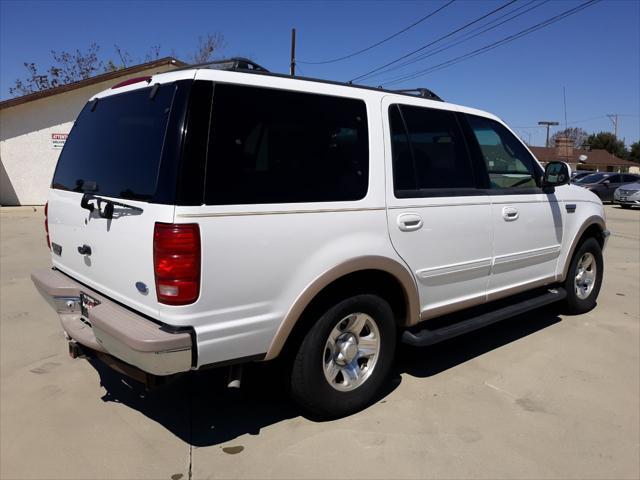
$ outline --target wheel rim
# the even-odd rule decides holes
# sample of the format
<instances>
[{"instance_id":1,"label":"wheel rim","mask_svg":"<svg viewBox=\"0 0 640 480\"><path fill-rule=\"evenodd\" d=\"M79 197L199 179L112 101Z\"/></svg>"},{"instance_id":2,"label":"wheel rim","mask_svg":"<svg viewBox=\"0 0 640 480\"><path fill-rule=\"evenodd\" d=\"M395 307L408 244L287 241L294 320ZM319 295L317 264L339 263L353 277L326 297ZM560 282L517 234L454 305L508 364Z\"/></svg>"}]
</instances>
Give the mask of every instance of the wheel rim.
<instances>
[{"instance_id":1,"label":"wheel rim","mask_svg":"<svg viewBox=\"0 0 640 480\"><path fill-rule=\"evenodd\" d=\"M362 385L372 374L376 366L380 350L380 336L379 329L376 323L369 315L362 313L352 313L338 322L329 335L323 353L323 369L326 380L334 389L341 391L351 391Z\"/></svg>"},{"instance_id":2,"label":"wheel rim","mask_svg":"<svg viewBox=\"0 0 640 480\"><path fill-rule=\"evenodd\" d=\"M574 281L576 294L579 299L586 299L591 293L594 287L597 273L597 266L595 258L592 253L586 252L580 259L577 265L575 279Z\"/></svg>"}]
</instances>

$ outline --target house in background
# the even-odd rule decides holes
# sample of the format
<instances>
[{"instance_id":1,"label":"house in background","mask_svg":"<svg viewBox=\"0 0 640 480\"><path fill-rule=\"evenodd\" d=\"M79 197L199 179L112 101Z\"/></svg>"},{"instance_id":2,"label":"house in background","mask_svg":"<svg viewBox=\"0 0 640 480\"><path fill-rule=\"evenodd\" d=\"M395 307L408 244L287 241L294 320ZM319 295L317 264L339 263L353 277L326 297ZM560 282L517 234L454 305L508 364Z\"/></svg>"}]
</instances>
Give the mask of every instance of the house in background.
<instances>
[{"instance_id":1,"label":"house in background","mask_svg":"<svg viewBox=\"0 0 640 480\"><path fill-rule=\"evenodd\" d=\"M532 152L540 162L545 163L554 160L559 160L569 163L573 171L580 170L588 170L608 172L619 172L640 173L640 164L619 158L604 150L590 150L574 148L572 140L566 137L557 137L555 147L537 147L533 146L529 147Z\"/></svg>"},{"instance_id":2,"label":"house in background","mask_svg":"<svg viewBox=\"0 0 640 480\"><path fill-rule=\"evenodd\" d=\"M154 60L154 61L110 72L69 84L0 102L0 205L41 205L46 202L48 190L61 149L75 119L89 98L98 93L111 87L115 84L135 77L152 75L176 69L187 64L170 57Z\"/></svg>"}]
</instances>

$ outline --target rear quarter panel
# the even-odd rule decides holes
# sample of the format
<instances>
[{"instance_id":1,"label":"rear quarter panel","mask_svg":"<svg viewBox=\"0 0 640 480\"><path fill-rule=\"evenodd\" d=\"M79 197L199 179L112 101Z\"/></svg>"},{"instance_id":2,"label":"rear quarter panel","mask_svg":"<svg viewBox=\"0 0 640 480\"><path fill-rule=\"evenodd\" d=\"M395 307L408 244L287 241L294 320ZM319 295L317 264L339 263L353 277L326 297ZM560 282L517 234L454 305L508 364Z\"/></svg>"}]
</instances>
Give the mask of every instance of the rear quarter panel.
<instances>
[{"instance_id":1,"label":"rear quarter panel","mask_svg":"<svg viewBox=\"0 0 640 480\"><path fill-rule=\"evenodd\" d=\"M176 207L175 221L179 223L199 223L202 239L202 276L200 298L193 305L181 307L160 306L161 320L174 325L193 325L197 339L198 351L198 366L266 353L287 313L303 290L322 274L351 258L366 255L376 255L398 259L389 242L384 196L384 164L379 96L332 85L318 84L268 77L243 75L242 83L292 90L307 91L361 99L366 102L369 132L369 180L367 195L359 201L275 204ZM197 74L203 78L233 80L237 74L204 71Z\"/></svg>"}]
</instances>

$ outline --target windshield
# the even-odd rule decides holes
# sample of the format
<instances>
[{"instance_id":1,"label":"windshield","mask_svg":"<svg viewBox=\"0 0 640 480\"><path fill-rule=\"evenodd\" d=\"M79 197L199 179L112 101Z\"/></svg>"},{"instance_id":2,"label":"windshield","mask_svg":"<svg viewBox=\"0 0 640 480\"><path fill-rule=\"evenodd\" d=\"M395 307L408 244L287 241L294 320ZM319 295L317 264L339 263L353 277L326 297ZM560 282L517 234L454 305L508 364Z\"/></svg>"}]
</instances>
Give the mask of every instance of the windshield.
<instances>
[{"instance_id":1,"label":"windshield","mask_svg":"<svg viewBox=\"0 0 640 480\"><path fill-rule=\"evenodd\" d=\"M601 173L595 173L583 177L576 180L576 183L586 183L584 184L596 183L607 177L608 175Z\"/></svg>"},{"instance_id":2,"label":"windshield","mask_svg":"<svg viewBox=\"0 0 640 480\"><path fill-rule=\"evenodd\" d=\"M163 85L158 88L154 96L150 95L153 88L146 88L104 98L87 104L77 119L61 154L55 171L52 188L97 194L110 197L139 200L150 200L154 195L169 113L175 89L175 85Z\"/></svg>"}]
</instances>

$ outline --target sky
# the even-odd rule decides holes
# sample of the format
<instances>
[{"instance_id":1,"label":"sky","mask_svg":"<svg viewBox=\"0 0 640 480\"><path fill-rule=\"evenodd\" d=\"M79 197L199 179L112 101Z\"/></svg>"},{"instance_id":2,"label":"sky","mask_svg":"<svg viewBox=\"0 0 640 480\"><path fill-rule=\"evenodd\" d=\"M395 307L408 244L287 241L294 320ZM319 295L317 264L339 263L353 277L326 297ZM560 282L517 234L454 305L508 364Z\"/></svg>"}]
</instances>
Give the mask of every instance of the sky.
<instances>
[{"instance_id":1,"label":"sky","mask_svg":"<svg viewBox=\"0 0 640 480\"><path fill-rule=\"evenodd\" d=\"M220 31L227 43L220 56L246 56L274 72L288 73L292 27L297 28L297 74L346 82L426 45L479 18L512 0L457 0L447 6L448 0L416 1L287 2L123 1L0 1L0 99L10 98L9 89L17 78L25 78L24 62L34 62L44 70L51 65L51 51L85 50L93 41L101 47L101 58L117 60L114 44L129 52L134 59L142 60L152 45L160 45L161 56L172 55L186 61L196 48L199 36ZM618 114L618 135L628 144L640 140L640 0L602 0L575 14L490 51L392 85L384 82L437 66L526 29L581 4L587 0L516 0L496 13L420 51L431 56L398 69L399 62L393 64L394 70L357 81L362 84L392 88L428 87L445 100L489 111L504 119L527 143L544 146L546 130L536 125L539 120L555 121L591 132L613 131L613 124L606 114ZM437 13L407 31L363 53L341 61L319 65L302 63L329 60L352 54L386 38L443 6ZM463 36L479 33L471 39Z\"/></svg>"}]
</instances>

